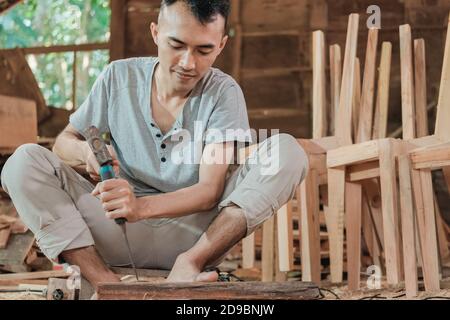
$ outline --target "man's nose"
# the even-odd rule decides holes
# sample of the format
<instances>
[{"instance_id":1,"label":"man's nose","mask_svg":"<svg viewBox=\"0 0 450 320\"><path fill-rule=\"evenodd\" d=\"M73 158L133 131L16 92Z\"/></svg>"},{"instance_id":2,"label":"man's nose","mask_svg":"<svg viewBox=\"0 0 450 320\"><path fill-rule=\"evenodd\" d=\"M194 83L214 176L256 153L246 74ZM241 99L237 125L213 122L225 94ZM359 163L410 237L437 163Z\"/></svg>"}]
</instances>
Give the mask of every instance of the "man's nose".
<instances>
[{"instance_id":1,"label":"man's nose","mask_svg":"<svg viewBox=\"0 0 450 320\"><path fill-rule=\"evenodd\" d=\"M195 69L195 60L194 56L190 50L187 50L183 55L180 60L179 64L183 69L188 71L191 70Z\"/></svg>"}]
</instances>

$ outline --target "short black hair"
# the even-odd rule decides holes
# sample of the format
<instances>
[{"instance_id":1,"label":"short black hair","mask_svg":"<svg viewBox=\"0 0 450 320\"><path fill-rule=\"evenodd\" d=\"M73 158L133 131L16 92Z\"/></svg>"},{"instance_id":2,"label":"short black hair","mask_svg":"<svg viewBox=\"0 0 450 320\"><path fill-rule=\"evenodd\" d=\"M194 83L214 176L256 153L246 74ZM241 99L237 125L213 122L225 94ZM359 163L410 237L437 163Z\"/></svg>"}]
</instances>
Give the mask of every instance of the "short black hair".
<instances>
[{"instance_id":1,"label":"short black hair","mask_svg":"<svg viewBox=\"0 0 450 320\"><path fill-rule=\"evenodd\" d=\"M230 0L162 0L161 7L168 7L177 2L182 1L188 6L190 10L200 23L204 24L204 25L213 21L215 16L219 14L225 19L225 28L227 27L227 23L230 10Z\"/></svg>"}]
</instances>

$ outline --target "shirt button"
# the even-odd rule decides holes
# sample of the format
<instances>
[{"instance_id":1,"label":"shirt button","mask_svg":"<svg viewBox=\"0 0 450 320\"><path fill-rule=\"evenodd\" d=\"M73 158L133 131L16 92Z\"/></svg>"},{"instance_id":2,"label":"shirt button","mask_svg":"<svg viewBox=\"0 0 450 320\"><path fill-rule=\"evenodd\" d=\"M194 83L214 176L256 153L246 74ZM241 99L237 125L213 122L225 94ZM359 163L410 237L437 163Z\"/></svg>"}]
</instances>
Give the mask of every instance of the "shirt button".
<instances>
[{"instance_id":1,"label":"shirt button","mask_svg":"<svg viewBox=\"0 0 450 320\"><path fill-rule=\"evenodd\" d=\"M150 124L152 125L150 126L155 127L155 124L153 123Z\"/></svg>"},{"instance_id":2,"label":"shirt button","mask_svg":"<svg viewBox=\"0 0 450 320\"><path fill-rule=\"evenodd\" d=\"M158 138L161 138L162 136L162 135L158 133L159 134L156 134L157 139Z\"/></svg>"},{"instance_id":3,"label":"shirt button","mask_svg":"<svg viewBox=\"0 0 450 320\"><path fill-rule=\"evenodd\" d=\"M161 158L161 160L163 163L167 161L165 157Z\"/></svg>"},{"instance_id":4,"label":"shirt button","mask_svg":"<svg viewBox=\"0 0 450 320\"><path fill-rule=\"evenodd\" d=\"M166 144L162 143L164 144L161 144L161 148L164 149L166 148Z\"/></svg>"}]
</instances>

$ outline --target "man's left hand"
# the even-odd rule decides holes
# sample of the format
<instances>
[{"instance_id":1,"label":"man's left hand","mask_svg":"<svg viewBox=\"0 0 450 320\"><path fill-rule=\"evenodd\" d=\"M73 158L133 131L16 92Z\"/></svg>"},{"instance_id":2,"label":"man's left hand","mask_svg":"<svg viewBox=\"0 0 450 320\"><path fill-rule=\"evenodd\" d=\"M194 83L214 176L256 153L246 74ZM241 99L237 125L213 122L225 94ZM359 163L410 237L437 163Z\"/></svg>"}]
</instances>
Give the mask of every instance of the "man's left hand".
<instances>
[{"instance_id":1,"label":"man's left hand","mask_svg":"<svg viewBox=\"0 0 450 320\"><path fill-rule=\"evenodd\" d=\"M91 194L94 196L99 196L99 198L102 202L102 206L106 213L106 217L110 219L124 218L131 223L141 220L138 213L137 199L134 194L133 188L129 183L129 182L123 179L111 179L98 183Z\"/></svg>"}]
</instances>

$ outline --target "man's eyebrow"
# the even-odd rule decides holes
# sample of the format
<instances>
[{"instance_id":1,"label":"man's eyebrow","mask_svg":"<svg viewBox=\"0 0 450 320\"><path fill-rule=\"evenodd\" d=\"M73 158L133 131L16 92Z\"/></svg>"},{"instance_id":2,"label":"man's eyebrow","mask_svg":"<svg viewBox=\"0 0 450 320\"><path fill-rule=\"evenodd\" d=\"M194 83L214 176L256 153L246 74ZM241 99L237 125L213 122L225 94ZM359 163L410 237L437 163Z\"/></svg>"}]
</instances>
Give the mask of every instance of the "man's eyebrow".
<instances>
[{"instance_id":1,"label":"man's eyebrow","mask_svg":"<svg viewBox=\"0 0 450 320\"><path fill-rule=\"evenodd\" d=\"M202 45L196 46L197 48L208 49L214 49L215 47L215 45L213 44L206 44ZM182 45L187 45L184 42L174 37L169 37L170 40Z\"/></svg>"}]
</instances>

